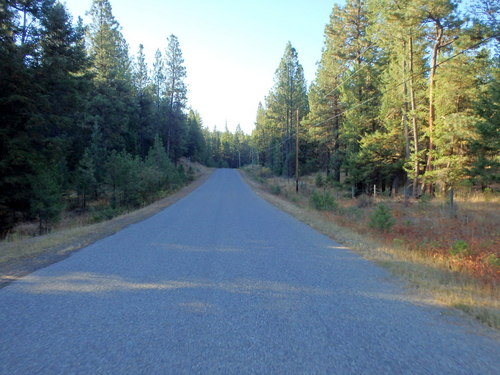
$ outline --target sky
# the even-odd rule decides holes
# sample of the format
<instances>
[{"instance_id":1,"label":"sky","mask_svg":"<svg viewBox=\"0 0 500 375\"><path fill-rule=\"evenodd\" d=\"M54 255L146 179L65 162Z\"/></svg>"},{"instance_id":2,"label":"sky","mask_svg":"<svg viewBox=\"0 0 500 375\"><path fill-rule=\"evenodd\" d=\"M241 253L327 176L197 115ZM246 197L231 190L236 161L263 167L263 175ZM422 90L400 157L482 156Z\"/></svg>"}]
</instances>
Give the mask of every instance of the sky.
<instances>
[{"instance_id":1,"label":"sky","mask_svg":"<svg viewBox=\"0 0 500 375\"><path fill-rule=\"evenodd\" d=\"M143 44L150 69L156 49L164 51L167 45L167 37L172 34L178 37L187 70L188 105L200 113L205 128L224 130L226 123L229 130L234 131L238 123L246 134L250 134L254 127L258 103L262 102L274 84L274 75L288 41L295 47L309 84L314 80L317 62L320 58L324 39L323 33L334 4L343 0L136 0L110 0L115 18L121 25L123 34L129 45L131 57L137 54L139 44ZM92 0L62 0L75 20L80 16L87 22L86 12L90 9Z\"/></svg>"}]
</instances>

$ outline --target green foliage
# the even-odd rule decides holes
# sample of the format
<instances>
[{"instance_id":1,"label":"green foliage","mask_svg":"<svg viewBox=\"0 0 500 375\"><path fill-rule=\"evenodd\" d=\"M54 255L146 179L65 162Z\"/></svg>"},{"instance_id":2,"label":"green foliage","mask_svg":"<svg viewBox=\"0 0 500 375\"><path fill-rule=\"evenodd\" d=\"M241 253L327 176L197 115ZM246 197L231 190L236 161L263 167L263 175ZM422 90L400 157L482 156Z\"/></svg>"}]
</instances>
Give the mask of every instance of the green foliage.
<instances>
[{"instance_id":1,"label":"green foliage","mask_svg":"<svg viewBox=\"0 0 500 375\"><path fill-rule=\"evenodd\" d=\"M275 84L266 98L265 105L259 104L257 116L256 128L254 132L255 144L258 148L258 152L262 163L270 168L275 175L292 176L295 172L295 138L297 126L297 109L299 113L299 120L305 117L309 110L307 94L307 87L303 69L299 61L297 50L288 42L275 74Z\"/></svg>"},{"instance_id":2,"label":"green foliage","mask_svg":"<svg viewBox=\"0 0 500 375\"><path fill-rule=\"evenodd\" d=\"M325 183L323 176L321 174L317 174L315 178L315 183L316 187L320 188L324 187Z\"/></svg>"},{"instance_id":3,"label":"green foliage","mask_svg":"<svg viewBox=\"0 0 500 375\"><path fill-rule=\"evenodd\" d=\"M96 223L112 219L122 213L122 210L118 208L109 206L105 205L107 206L91 206L89 210L91 217L90 221L93 223Z\"/></svg>"},{"instance_id":4,"label":"green foliage","mask_svg":"<svg viewBox=\"0 0 500 375\"><path fill-rule=\"evenodd\" d=\"M357 221L361 220L363 216L363 210L355 206L351 206L344 210L344 214L345 214L354 220Z\"/></svg>"},{"instance_id":5,"label":"green foliage","mask_svg":"<svg viewBox=\"0 0 500 375\"><path fill-rule=\"evenodd\" d=\"M280 195L281 193L281 187L278 185L271 185L270 188L271 193L275 195Z\"/></svg>"},{"instance_id":6,"label":"green foliage","mask_svg":"<svg viewBox=\"0 0 500 375\"><path fill-rule=\"evenodd\" d=\"M82 202L81 206L85 210L88 198L96 189L97 185L97 181L95 175L94 161L92 157L91 152L88 147L85 151L83 156L78 165L77 169L75 173L75 186L78 192L81 197Z\"/></svg>"},{"instance_id":7,"label":"green foliage","mask_svg":"<svg viewBox=\"0 0 500 375\"><path fill-rule=\"evenodd\" d=\"M392 215L391 211L387 206L383 204L378 204L375 209L371 215L370 218L369 226L374 229L381 232L388 232L396 222L395 218Z\"/></svg>"},{"instance_id":8,"label":"green foliage","mask_svg":"<svg viewBox=\"0 0 500 375\"><path fill-rule=\"evenodd\" d=\"M235 168L252 163L262 164L261 178L277 175L292 176L295 171L295 134L299 124L299 163L301 173L328 173L328 186L337 187L340 181L356 194L367 192L375 185L382 191L396 190L409 179L416 198L422 191L422 183L450 188L470 179L474 188L489 189L499 182L498 108L500 88L498 62L498 23L484 5L476 8L472 22L465 22L472 14L458 14L452 1L350 0L334 6L325 33L324 46L316 77L308 90L296 49L288 42L275 74L275 82L264 102L258 105L255 129L251 137L237 128L235 132L206 129L197 111L187 109L186 71L179 39L173 35L158 49L151 70L146 61L143 46L132 60L109 0L93 0L89 14L90 24L74 23L62 3L51 1L3 1L0 13L0 209L0 234L4 235L17 220L56 206L56 196L64 207L65 197L77 191L82 208L86 207L89 199L111 200L115 206L137 206L189 180L193 174L175 167L182 156L215 167ZM66 165L50 171L58 185L49 187L40 165ZM33 185L38 183L52 200L32 196ZM437 46L437 71L430 71L432 46ZM435 113L434 129L429 126L431 98ZM485 37L492 37L489 44L476 44ZM317 177L317 187L325 186L323 177ZM430 91L430 75L435 78Z\"/></svg>"},{"instance_id":9,"label":"green foliage","mask_svg":"<svg viewBox=\"0 0 500 375\"><path fill-rule=\"evenodd\" d=\"M39 219L39 233L40 235L47 232L50 224L58 221L65 206L63 198L63 191L61 178L56 168L54 167L41 167L37 173L32 179L31 186L32 184L31 210L32 214Z\"/></svg>"},{"instance_id":10,"label":"green foliage","mask_svg":"<svg viewBox=\"0 0 500 375\"><path fill-rule=\"evenodd\" d=\"M456 240L452 245L452 246L449 250L450 254L453 256L459 256L457 257L468 256L473 255L467 242L463 240Z\"/></svg>"},{"instance_id":11,"label":"green foliage","mask_svg":"<svg viewBox=\"0 0 500 375\"><path fill-rule=\"evenodd\" d=\"M496 254L492 253L483 259L483 260L485 263L493 267L500 267L500 259Z\"/></svg>"},{"instance_id":12,"label":"green foliage","mask_svg":"<svg viewBox=\"0 0 500 375\"><path fill-rule=\"evenodd\" d=\"M332 211L338 209L338 205L334 197L328 192L320 192L314 191L311 195L309 203L310 203L310 206L318 210Z\"/></svg>"}]
</instances>

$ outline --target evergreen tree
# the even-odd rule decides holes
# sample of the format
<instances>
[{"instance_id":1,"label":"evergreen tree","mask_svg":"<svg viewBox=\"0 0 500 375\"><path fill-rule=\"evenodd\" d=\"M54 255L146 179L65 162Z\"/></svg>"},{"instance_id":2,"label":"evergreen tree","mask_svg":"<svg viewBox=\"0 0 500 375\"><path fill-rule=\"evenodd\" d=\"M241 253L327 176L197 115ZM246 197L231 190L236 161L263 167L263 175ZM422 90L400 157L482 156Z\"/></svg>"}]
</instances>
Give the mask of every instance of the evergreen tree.
<instances>
[{"instance_id":1,"label":"evergreen tree","mask_svg":"<svg viewBox=\"0 0 500 375\"><path fill-rule=\"evenodd\" d=\"M137 120L138 124L139 151L141 158L145 158L147 151L151 145L155 134L153 112L154 103L153 102L153 87L149 75L143 46L141 43L134 67L134 84L136 91L137 108L138 108Z\"/></svg>"},{"instance_id":2,"label":"evergreen tree","mask_svg":"<svg viewBox=\"0 0 500 375\"><path fill-rule=\"evenodd\" d=\"M167 122L164 137L167 149L167 154L175 160L184 154L184 149L186 137L185 116L183 112L185 108L187 95L187 89L185 84L186 70L182 53L178 39L175 35L170 35L167 40L167 48L165 54L165 98L167 106Z\"/></svg>"},{"instance_id":3,"label":"evergreen tree","mask_svg":"<svg viewBox=\"0 0 500 375\"><path fill-rule=\"evenodd\" d=\"M192 160L203 163L206 159L206 148L205 141L203 133L201 116L195 111L191 109L188 116L187 123L188 130L187 133L186 156L191 157Z\"/></svg>"},{"instance_id":4,"label":"evergreen tree","mask_svg":"<svg viewBox=\"0 0 500 375\"><path fill-rule=\"evenodd\" d=\"M475 112L479 118L476 120L475 127L476 138L472 140L470 153L471 152L473 160L470 171L473 182L483 190L488 187L500 183L500 138L498 135L500 131L500 68L497 63L494 67L490 82L486 85L486 89L478 99L475 104Z\"/></svg>"},{"instance_id":5,"label":"evergreen tree","mask_svg":"<svg viewBox=\"0 0 500 375\"><path fill-rule=\"evenodd\" d=\"M295 151L295 146L294 137L297 125L297 111L299 111L299 120L308 114L308 109L307 89L303 69L299 62L297 52L292 46L290 42L288 42L278 68L275 73L275 84L267 98L267 114L273 127L277 128L280 135L282 157L280 161L274 165L276 172L280 169L282 174L289 177L293 175L295 171L294 159Z\"/></svg>"},{"instance_id":6,"label":"evergreen tree","mask_svg":"<svg viewBox=\"0 0 500 375\"><path fill-rule=\"evenodd\" d=\"M94 162L93 158L91 154L91 149L87 148L84 153L81 159L75 172L75 184L76 188L81 200L81 208L86 210L87 206L87 202L89 198L96 190L97 182L95 176Z\"/></svg>"},{"instance_id":7,"label":"evergreen tree","mask_svg":"<svg viewBox=\"0 0 500 375\"><path fill-rule=\"evenodd\" d=\"M414 16L413 3L396 0L375 0L370 3L372 17L374 21L371 28L372 38L376 39L386 58L386 63L382 78L382 82L384 89L380 109L381 124L384 131L399 137L399 142L387 143L386 148L392 149L394 154L398 154L404 157L405 171L394 169L394 183L398 180L406 180L405 193L409 193L410 178L412 185L412 194L415 198L419 191L419 180L422 163L421 150L424 146L422 140L423 134L422 127L426 120L423 115L426 102L424 77L425 65L424 57L426 45L423 38L424 30L421 20ZM396 161L400 164L401 160Z\"/></svg>"},{"instance_id":8,"label":"evergreen tree","mask_svg":"<svg viewBox=\"0 0 500 375\"><path fill-rule=\"evenodd\" d=\"M49 231L49 224L56 222L60 217L61 213L65 206L63 198L63 175L55 166L48 164L37 166L37 173L31 177L32 193L30 201L31 213L38 219L39 225L39 234L41 235Z\"/></svg>"},{"instance_id":9,"label":"evergreen tree","mask_svg":"<svg viewBox=\"0 0 500 375\"><path fill-rule=\"evenodd\" d=\"M134 149L137 143L137 134L135 130L131 112L134 108L132 90L130 66L130 61L128 55L128 47L121 33L119 24L113 16L111 6L108 0L93 0L90 14L92 21L88 28L89 50L93 63L92 71L95 76L96 91L91 104L91 112L95 120L101 128L107 149L111 150Z\"/></svg>"}]
</instances>

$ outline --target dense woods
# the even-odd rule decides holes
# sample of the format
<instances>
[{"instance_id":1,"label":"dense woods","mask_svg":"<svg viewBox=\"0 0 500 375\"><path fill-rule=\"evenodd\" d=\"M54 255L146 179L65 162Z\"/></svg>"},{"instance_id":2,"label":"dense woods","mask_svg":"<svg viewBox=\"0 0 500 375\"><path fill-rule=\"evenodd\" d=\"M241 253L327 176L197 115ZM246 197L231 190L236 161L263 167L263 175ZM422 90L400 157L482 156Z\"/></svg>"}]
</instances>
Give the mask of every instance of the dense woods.
<instances>
[{"instance_id":1,"label":"dense woods","mask_svg":"<svg viewBox=\"0 0 500 375\"><path fill-rule=\"evenodd\" d=\"M474 9L466 9L449 0L346 0L344 5L335 5L325 30L325 40L315 79L308 87L297 51L289 42L275 73L275 84L257 110L256 127L251 137L239 128L234 132L207 129L195 109L187 107L186 71L180 41L174 34L165 38L165 46L158 46L153 63L148 65L142 45L132 54L108 0L92 0L89 25L73 19L61 3L54 0L0 0L0 235L4 235L20 220L37 220L43 234L65 209L102 210L104 216L122 207L137 207L188 181L191 173L178 162L185 157L209 166L234 168L254 162L267 167L275 174L290 177L296 173L295 155L299 149L299 171L302 175L324 171L332 182L342 184L356 194L376 189L415 197L464 186L486 190L498 184L499 148L499 5L494 0L477 0Z\"/></svg>"},{"instance_id":2,"label":"dense woods","mask_svg":"<svg viewBox=\"0 0 500 375\"><path fill-rule=\"evenodd\" d=\"M152 66L148 66L142 45L132 57L108 0L94 0L89 11L90 24L84 25L81 19L75 22L62 4L53 0L1 0L0 8L0 232L3 236L17 222L23 220L38 220L41 234L48 230L51 223L57 220L64 209L97 210L96 217L108 217L122 208L136 207L155 199L161 191L167 191L186 182L190 173L177 163L182 156L211 166L237 167L250 160L249 138L240 130L235 133L208 130L202 127L202 120L196 111L187 107L186 71L179 39L171 34L156 53ZM88 201L101 202L89 208Z\"/></svg>"},{"instance_id":3,"label":"dense woods","mask_svg":"<svg viewBox=\"0 0 500 375\"><path fill-rule=\"evenodd\" d=\"M416 197L425 194L434 194L437 189L448 193L458 186L481 189L492 188L499 180L499 46L499 2L488 0L476 0L473 9L458 6L458 2L447 0L416 0L411 2L395 0L346 0L344 5L335 5L325 32L324 46L315 79L307 92L297 52L289 43L275 75L275 83L264 103L259 105L252 141L257 150L259 163L270 168L277 175L290 176L294 174L295 136L298 130L300 138L299 167L302 174L324 171L332 183L342 183L355 194L369 193L375 190Z\"/></svg>"}]
</instances>

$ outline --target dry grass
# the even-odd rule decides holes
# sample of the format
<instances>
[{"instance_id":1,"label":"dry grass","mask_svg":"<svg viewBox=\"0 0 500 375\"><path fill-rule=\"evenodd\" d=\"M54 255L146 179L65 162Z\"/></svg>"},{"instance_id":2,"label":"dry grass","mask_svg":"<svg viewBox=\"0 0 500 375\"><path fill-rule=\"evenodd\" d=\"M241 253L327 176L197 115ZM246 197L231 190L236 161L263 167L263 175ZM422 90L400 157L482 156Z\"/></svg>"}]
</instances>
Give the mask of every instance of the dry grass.
<instances>
[{"instance_id":1,"label":"dry grass","mask_svg":"<svg viewBox=\"0 0 500 375\"><path fill-rule=\"evenodd\" d=\"M443 200L405 202L379 197L375 203L369 196L354 200L346 198L346 194L338 190L326 189L336 198L339 208L335 211L318 211L308 206L311 192L317 190L313 177L304 178L301 183L301 193L296 195L294 181L273 177L264 177L256 171L243 172L248 182L259 195L300 220L387 269L394 275L408 282L414 299L420 302L458 309L491 327L500 329L500 294L497 287L500 276L500 267L490 260L500 256L499 213L500 202L497 197L488 197L488 202L481 201L477 195L470 199L458 199L458 210L451 214ZM396 223L389 233L380 233L368 227L368 221L376 203L382 201L387 205L396 219ZM466 254L452 255L450 251L457 240L464 241L468 246Z\"/></svg>"}]
</instances>

